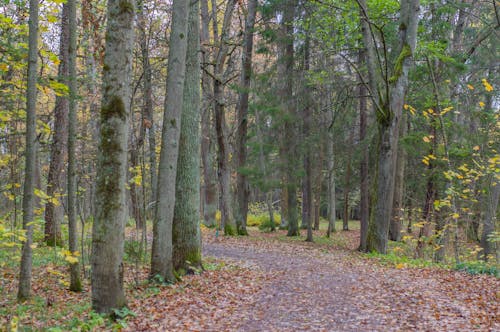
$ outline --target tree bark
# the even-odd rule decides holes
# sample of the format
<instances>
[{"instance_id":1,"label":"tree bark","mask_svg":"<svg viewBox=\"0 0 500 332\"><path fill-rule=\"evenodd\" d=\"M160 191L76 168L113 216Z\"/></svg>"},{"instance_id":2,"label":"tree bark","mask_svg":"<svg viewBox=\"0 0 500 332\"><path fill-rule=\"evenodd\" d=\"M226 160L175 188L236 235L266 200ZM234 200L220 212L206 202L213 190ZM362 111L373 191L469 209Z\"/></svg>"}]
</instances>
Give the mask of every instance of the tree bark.
<instances>
[{"instance_id":1,"label":"tree bark","mask_svg":"<svg viewBox=\"0 0 500 332\"><path fill-rule=\"evenodd\" d=\"M202 74L202 101L201 140L201 157L203 172L203 187L202 194L204 222L206 226L212 227L216 225L217 195L216 173L214 166L214 141L213 132L214 130L212 116L212 96L210 92L214 90L211 85L211 79L206 70ZM208 0L201 0L201 27L200 34L202 57L202 66L205 68L211 60L208 43L210 42L209 33L209 21Z\"/></svg>"},{"instance_id":2,"label":"tree bark","mask_svg":"<svg viewBox=\"0 0 500 332\"><path fill-rule=\"evenodd\" d=\"M188 1L174 0L173 7L172 27L170 37L170 44L177 47L169 47L168 64L168 72L163 121L159 170L158 176L156 213L153 225L153 239L150 277L160 276L164 280L173 282L175 280L172 259L172 227L174 212L177 165L181 124L181 111L183 107L183 97L186 61L187 34L189 6Z\"/></svg>"},{"instance_id":3,"label":"tree bark","mask_svg":"<svg viewBox=\"0 0 500 332\"><path fill-rule=\"evenodd\" d=\"M49 170L47 178L47 188L46 192L49 197L57 198L63 193L62 182L62 173L66 156L66 146L68 138L68 115L69 103L68 96L56 96L54 111L54 131L50 154L50 161ZM48 200L45 207L45 227L44 231L46 244L50 246L63 246L63 241L61 231L61 225L63 218L63 210L61 206L57 205ZM69 36L70 32L68 12L68 4L63 4L61 22L60 49L58 73L58 81L63 84L68 85L69 75Z\"/></svg>"},{"instance_id":4,"label":"tree bark","mask_svg":"<svg viewBox=\"0 0 500 332\"><path fill-rule=\"evenodd\" d=\"M229 159L230 148L228 139L227 130L225 109L224 92L225 79L224 68L228 52L228 41L231 24L232 15L236 5L236 0L230 0L227 2L219 43L219 47L215 61L213 86L214 92L214 108L218 148L217 156L219 187L219 205L221 213L221 226L224 230L225 235L236 235L236 223L233 215L233 211L231 201L231 182Z\"/></svg>"},{"instance_id":5,"label":"tree bark","mask_svg":"<svg viewBox=\"0 0 500 332\"><path fill-rule=\"evenodd\" d=\"M294 52L293 21L295 17L295 11L297 4L296 0L283 2L283 15L280 27L278 46L278 59L277 70L280 81L278 88L278 94L280 102L280 109L284 122L283 128L284 132L281 150L282 155L284 176L284 182L283 186L286 191L286 220L288 224L288 229L287 236L297 236L300 234L298 224L296 171L299 166L296 160L297 146L296 137L298 133L296 126L297 115L296 113L293 95L294 61Z\"/></svg>"},{"instance_id":6,"label":"tree bark","mask_svg":"<svg viewBox=\"0 0 500 332\"><path fill-rule=\"evenodd\" d=\"M239 235L248 235L246 228L246 223L248 211L249 191L249 186L247 177L242 170L246 166L247 152L247 131L248 123L247 118L248 114L250 81L252 72L252 61L253 41L254 33L253 33L256 15L258 0L249 0L247 15L245 23L244 42L244 47L242 57L242 72L240 82L240 90L237 108L237 151L238 155L237 164L237 187L236 191L237 195L237 215L236 217L237 231Z\"/></svg>"},{"instance_id":7,"label":"tree bark","mask_svg":"<svg viewBox=\"0 0 500 332\"><path fill-rule=\"evenodd\" d=\"M361 149L360 176L360 236L360 244L358 250L361 251L366 251L367 245L367 239L369 219L369 151L367 141L367 129L368 125L367 116L367 97L366 97L368 90L364 84L359 84L359 116L360 120L359 137L360 144L362 145ZM366 60L366 49L362 49L359 53L359 57L358 60L359 64L363 64Z\"/></svg>"},{"instance_id":8,"label":"tree bark","mask_svg":"<svg viewBox=\"0 0 500 332\"><path fill-rule=\"evenodd\" d=\"M350 215L349 204L350 184L351 172L351 166L352 152L350 148L347 152L347 160L345 177L344 186L344 195L343 218L343 231L349 231L349 219ZM347 145L352 147L354 139L354 130L355 129L351 128Z\"/></svg>"},{"instance_id":9,"label":"tree bark","mask_svg":"<svg viewBox=\"0 0 500 332\"><path fill-rule=\"evenodd\" d=\"M78 94L76 65L77 45L77 39L76 0L69 0L66 4L68 8L69 34L68 64L69 68L69 113L68 140L68 215L69 250L75 257L78 250L78 246L77 193L76 161L77 159L76 153L77 121L77 98ZM70 263L70 290L78 292L82 290L82 283L80 277L80 262Z\"/></svg>"},{"instance_id":10,"label":"tree bark","mask_svg":"<svg viewBox=\"0 0 500 332\"><path fill-rule=\"evenodd\" d=\"M140 37L140 43L142 59L143 81L143 124L146 128L148 137L149 149L150 178L151 188L151 200L153 203L153 208L156 208L157 180L157 166L156 143L156 124L154 120L153 97L152 72L150 61L148 38L146 28L146 17L144 11L142 0L138 5L138 21Z\"/></svg>"},{"instance_id":11,"label":"tree bark","mask_svg":"<svg viewBox=\"0 0 500 332\"><path fill-rule=\"evenodd\" d=\"M396 172L393 205L393 210L389 230L389 238L393 241L401 241L401 235L404 213L404 189L405 177L404 179L406 160L407 157L405 149L401 146L399 146L398 150L396 166ZM407 114L403 114L400 126L400 137L404 137L406 135L407 121Z\"/></svg>"},{"instance_id":12,"label":"tree bark","mask_svg":"<svg viewBox=\"0 0 500 332\"><path fill-rule=\"evenodd\" d=\"M497 218L497 212L500 195L500 181L496 178L496 174L490 175L489 184L485 204L485 210L483 222L483 229L481 239L481 246L483 249L479 256L486 261L490 258L490 255L494 255L498 264L499 258L499 253L498 242L492 242L490 237L495 230Z\"/></svg>"},{"instance_id":13,"label":"tree bark","mask_svg":"<svg viewBox=\"0 0 500 332\"><path fill-rule=\"evenodd\" d=\"M105 48L100 126L100 140L98 152L97 183L95 200L96 204L96 215L92 232L92 305L94 310L99 313L110 313L113 308L120 308L127 304L123 288L123 272L124 228L127 214L125 185L127 170L128 138L128 121L130 114L130 103L131 93L130 88L133 45L133 27L135 7L133 0L109 0L107 10L106 46Z\"/></svg>"},{"instance_id":14,"label":"tree bark","mask_svg":"<svg viewBox=\"0 0 500 332\"><path fill-rule=\"evenodd\" d=\"M38 75L37 70L38 38L38 15L39 7L38 0L30 0L29 5L29 23L28 66L28 75L26 97L26 137L25 164L25 175L23 193L23 228L26 232L26 240L22 246L22 254L20 266L19 286L18 291L17 298L20 303L31 298L32 255L32 245L35 197L34 193L35 183L36 143L36 120L37 84Z\"/></svg>"},{"instance_id":15,"label":"tree bark","mask_svg":"<svg viewBox=\"0 0 500 332\"><path fill-rule=\"evenodd\" d=\"M394 48L398 53L391 77L384 82L385 90L376 104L376 111L378 127L377 167L374 182L373 196L371 201L372 205L367 242L367 250L383 253L387 252L388 235L394 194L394 184L399 133L399 125L405 97L409 83L408 74L411 64L411 58L415 48L417 27L419 18L419 0L406 0L401 2L398 45ZM368 63L372 63L371 68L376 66L372 64L376 60L368 56Z\"/></svg>"},{"instance_id":16,"label":"tree bark","mask_svg":"<svg viewBox=\"0 0 500 332\"><path fill-rule=\"evenodd\" d=\"M190 1L188 32L188 41L186 59L186 76L184 84L183 104L176 187L176 198L173 223L173 260L174 268L178 271L192 272L193 268L201 268L200 202L200 105L200 66L199 51L200 47L199 34L199 1Z\"/></svg>"}]
</instances>

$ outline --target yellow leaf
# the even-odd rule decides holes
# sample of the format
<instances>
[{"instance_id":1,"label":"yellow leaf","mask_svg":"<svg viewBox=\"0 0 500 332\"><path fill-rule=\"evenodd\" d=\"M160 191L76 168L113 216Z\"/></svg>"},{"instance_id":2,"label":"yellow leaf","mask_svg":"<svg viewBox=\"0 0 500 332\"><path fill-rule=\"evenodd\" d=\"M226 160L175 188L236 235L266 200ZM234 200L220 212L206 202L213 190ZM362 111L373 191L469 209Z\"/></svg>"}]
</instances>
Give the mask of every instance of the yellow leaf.
<instances>
[{"instance_id":1,"label":"yellow leaf","mask_svg":"<svg viewBox=\"0 0 500 332\"><path fill-rule=\"evenodd\" d=\"M424 136L423 139L424 142L429 143L430 142L430 138L428 136Z\"/></svg>"},{"instance_id":2,"label":"yellow leaf","mask_svg":"<svg viewBox=\"0 0 500 332\"><path fill-rule=\"evenodd\" d=\"M444 108L440 114L441 116L452 110L453 108L451 105L450 107Z\"/></svg>"},{"instance_id":3,"label":"yellow leaf","mask_svg":"<svg viewBox=\"0 0 500 332\"><path fill-rule=\"evenodd\" d=\"M450 216L454 219L458 219L460 215L458 213L454 213Z\"/></svg>"},{"instance_id":4,"label":"yellow leaf","mask_svg":"<svg viewBox=\"0 0 500 332\"><path fill-rule=\"evenodd\" d=\"M488 82L486 78L483 78L482 80L483 86L484 86L486 91L489 92L493 91L494 90L492 85Z\"/></svg>"},{"instance_id":5,"label":"yellow leaf","mask_svg":"<svg viewBox=\"0 0 500 332\"><path fill-rule=\"evenodd\" d=\"M474 90L474 88L471 84L467 84L468 89L473 90Z\"/></svg>"},{"instance_id":6,"label":"yellow leaf","mask_svg":"<svg viewBox=\"0 0 500 332\"><path fill-rule=\"evenodd\" d=\"M74 256L66 256L65 259L65 261L69 262L70 264L74 264L78 262L78 258Z\"/></svg>"},{"instance_id":7,"label":"yellow leaf","mask_svg":"<svg viewBox=\"0 0 500 332\"><path fill-rule=\"evenodd\" d=\"M479 104L480 107L483 108L485 107L485 103L482 101L480 101Z\"/></svg>"},{"instance_id":8,"label":"yellow leaf","mask_svg":"<svg viewBox=\"0 0 500 332\"><path fill-rule=\"evenodd\" d=\"M398 269L401 269L405 267L405 264L403 263L399 263L395 266L397 270Z\"/></svg>"},{"instance_id":9,"label":"yellow leaf","mask_svg":"<svg viewBox=\"0 0 500 332\"><path fill-rule=\"evenodd\" d=\"M477 145L473 147L474 152L475 151L479 151L480 149L481 148Z\"/></svg>"}]
</instances>

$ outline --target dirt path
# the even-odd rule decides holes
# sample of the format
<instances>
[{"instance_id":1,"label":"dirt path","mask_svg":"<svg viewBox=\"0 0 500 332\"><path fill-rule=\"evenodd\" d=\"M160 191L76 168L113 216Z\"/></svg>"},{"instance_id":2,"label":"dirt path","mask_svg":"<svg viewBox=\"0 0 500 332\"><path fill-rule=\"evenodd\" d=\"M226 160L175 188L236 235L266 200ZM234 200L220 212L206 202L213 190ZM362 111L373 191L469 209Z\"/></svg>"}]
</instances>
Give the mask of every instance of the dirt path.
<instances>
[{"instance_id":1,"label":"dirt path","mask_svg":"<svg viewBox=\"0 0 500 332\"><path fill-rule=\"evenodd\" d=\"M379 266L355 253L339 250L327 250L309 244L272 241L262 242L251 240L222 239L217 241L205 241L203 254L238 263L238 265L261 269L268 273L277 275L255 298L255 303L242 303L228 319L232 321L230 330L239 331L460 331L500 331L498 296L493 290L500 286L497 280L485 277L473 277L456 272L422 269L398 269Z\"/></svg>"}]
</instances>

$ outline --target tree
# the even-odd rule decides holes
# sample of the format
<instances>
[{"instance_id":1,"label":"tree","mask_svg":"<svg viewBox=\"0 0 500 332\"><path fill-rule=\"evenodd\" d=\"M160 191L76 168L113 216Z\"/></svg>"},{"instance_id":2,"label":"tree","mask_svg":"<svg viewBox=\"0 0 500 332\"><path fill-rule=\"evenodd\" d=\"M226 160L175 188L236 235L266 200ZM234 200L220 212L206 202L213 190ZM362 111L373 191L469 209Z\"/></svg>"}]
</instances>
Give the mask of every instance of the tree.
<instances>
[{"instance_id":1,"label":"tree","mask_svg":"<svg viewBox=\"0 0 500 332\"><path fill-rule=\"evenodd\" d=\"M284 119L281 154L284 171L284 181L283 186L286 191L286 219L288 223L288 236L295 236L299 235L297 208L297 192L296 173L298 166L296 160L297 144L296 140L297 130L296 126L297 116L293 99L294 55L293 23L295 16L295 10L297 5L297 1L282 1L283 16L280 27L278 46L278 55L277 72L280 80L277 91L280 101L280 110L281 114Z\"/></svg>"},{"instance_id":2,"label":"tree","mask_svg":"<svg viewBox=\"0 0 500 332\"><path fill-rule=\"evenodd\" d=\"M153 227L153 239L151 263L151 277L159 276L164 280L175 281L172 259L172 226L174 214L177 166L181 125L181 114L183 107L184 82L185 76L189 5L187 1L175 0L173 4L172 23L168 61L168 71L162 131L160 159L158 171L157 199L156 210Z\"/></svg>"},{"instance_id":3,"label":"tree","mask_svg":"<svg viewBox=\"0 0 500 332\"><path fill-rule=\"evenodd\" d=\"M364 29L363 40L367 49L367 60L371 94L376 114L378 129L378 143L376 159L376 171L373 183L374 188L371 203L370 219L367 242L367 250L386 253L390 220L394 193L394 183L399 134L399 127L404 101L408 87L408 74L411 63L411 58L415 48L418 21L419 17L419 0L407 0L400 2L398 38L392 48L396 55L390 78L387 74L377 72L379 55L375 47L376 41L372 39L374 28L368 23L370 22L365 1L359 0L358 3L363 13L362 20L364 27L368 24L368 28ZM385 65L389 66L387 57ZM377 88L383 86L382 91Z\"/></svg>"},{"instance_id":4,"label":"tree","mask_svg":"<svg viewBox=\"0 0 500 332\"><path fill-rule=\"evenodd\" d=\"M29 5L29 33L28 56L28 72L26 96L26 141L25 164L25 175L23 193L23 228L26 232L26 241L23 243L20 269L19 284L17 297L19 301L24 301L30 298L31 294L32 258L32 245L35 197L34 193L35 185L36 140L36 121L37 83L38 75L37 71L38 43L38 16L39 6L37 0L30 0Z\"/></svg>"},{"instance_id":5,"label":"tree","mask_svg":"<svg viewBox=\"0 0 500 332\"><path fill-rule=\"evenodd\" d=\"M106 44L105 49L103 73L102 104L100 115L100 138L98 154L97 182L96 195L96 214L92 231L92 305L94 310L100 313L108 313L114 308L122 308L126 303L123 287L123 273L124 230L127 213L125 198L125 188L127 169L128 135L128 121L129 117L131 92L130 88L133 44L133 28L135 9L134 0L108 0L107 12Z\"/></svg>"},{"instance_id":6,"label":"tree","mask_svg":"<svg viewBox=\"0 0 500 332\"><path fill-rule=\"evenodd\" d=\"M252 60L254 29L257 7L257 0L249 0L247 15L245 23L244 42L244 49L242 55L242 68L240 82L240 90L237 108L237 147L236 149L238 154L237 165L238 174L237 175L237 186L236 190L237 198L237 232L241 235L247 235L246 224L248 211L249 187L247 177L242 170L246 165L247 155L247 139L249 92L252 69Z\"/></svg>"},{"instance_id":7,"label":"tree","mask_svg":"<svg viewBox=\"0 0 500 332\"><path fill-rule=\"evenodd\" d=\"M78 92L76 76L77 34L76 7L76 0L68 0L67 4L68 8L69 42L68 52L69 96L69 110L68 145L68 209L69 243L69 250L73 256L78 256L75 254L78 250L77 217L77 192L76 169L76 156L77 116L77 98ZM80 263L77 261L70 264L70 290L75 291L82 291L82 286L80 276Z\"/></svg>"},{"instance_id":8,"label":"tree","mask_svg":"<svg viewBox=\"0 0 500 332\"><path fill-rule=\"evenodd\" d=\"M49 245L62 246L61 224L63 217L63 212L60 206L54 203L58 196L62 194L62 172L66 157L66 148L68 137L68 122L69 100L67 95L56 96L56 100L54 110L54 132L51 146L49 172L47 179L47 195L56 199L48 200L45 209L45 242ZM61 20L60 51L60 62L58 70L58 81L63 84L68 85L69 75L69 40L70 36L69 17L69 4L63 4Z\"/></svg>"},{"instance_id":9,"label":"tree","mask_svg":"<svg viewBox=\"0 0 500 332\"><path fill-rule=\"evenodd\" d=\"M191 1L189 12L188 41L186 59L186 76L184 84L183 103L176 186L176 197L173 222L173 263L176 270L188 271L201 267L200 203L200 113L201 109L200 98L200 59L199 55L200 45L199 35L200 23L199 17L200 9L199 1Z\"/></svg>"},{"instance_id":10,"label":"tree","mask_svg":"<svg viewBox=\"0 0 500 332\"><path fill-rule=\"evenodd\" d=\"M224 230L225 235L236 235L236 224L233 213L230 185L230 178L231 172L229 162L230 149L227 130L225 105L224 96L224 90L227 78L224 72L226 61L228 56L229 42L229 36L231 25L232 16L236 5L236 0L229 0L226 5L221 32L218 48L215 59L213 78L213 105L215 117L216 131L218 148L217 153L218 176L219 186L219 206L221 213L221 226Z\"/></svg>"}]
</instances>

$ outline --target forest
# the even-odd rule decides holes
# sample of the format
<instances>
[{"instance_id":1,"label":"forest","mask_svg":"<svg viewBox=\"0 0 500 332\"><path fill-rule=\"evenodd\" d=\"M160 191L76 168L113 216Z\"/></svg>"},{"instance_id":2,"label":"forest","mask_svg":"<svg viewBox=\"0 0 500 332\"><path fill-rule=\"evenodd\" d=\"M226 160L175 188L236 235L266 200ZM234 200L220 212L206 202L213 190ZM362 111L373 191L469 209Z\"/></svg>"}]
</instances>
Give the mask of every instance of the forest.
<instances>
[{"instance_id":1,"label":"forest","mask_svg":"<svg viewBox=\"0 0 500 332\"><path fill-rule=\"evenodd\" d=\"M498 221L500 193L500 37L500 2L490 0L0 0L0 331L500 331L500 225Z\"/></svg>"}]
</instances>

